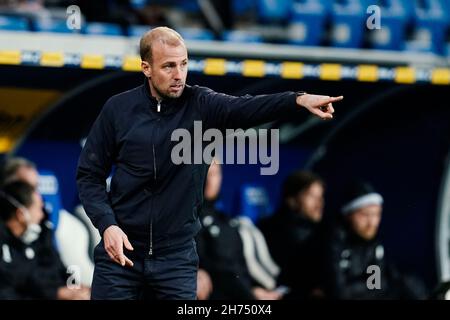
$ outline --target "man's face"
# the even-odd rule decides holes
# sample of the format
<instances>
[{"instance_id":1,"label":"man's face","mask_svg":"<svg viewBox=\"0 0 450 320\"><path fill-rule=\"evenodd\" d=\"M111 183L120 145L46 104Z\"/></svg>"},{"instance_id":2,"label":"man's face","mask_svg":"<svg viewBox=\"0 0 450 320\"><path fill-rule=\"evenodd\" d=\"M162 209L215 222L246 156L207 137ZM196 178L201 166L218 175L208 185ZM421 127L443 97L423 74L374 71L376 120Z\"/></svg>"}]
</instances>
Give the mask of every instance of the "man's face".
<instances>
[{"instance_id":1,"label":"man's face","mask_svg":"<svg viewBox=\"0 0 450 320\"><path fill-rule=\"evenodd\" d=\"M377 234L379 226L381 220L382 208L380 205L371 205L357 210L352 213L348 216L352 228L357 235L366 240L372 240Z\"/></svg>"},{"instance_id":2,"label":"man's face","mask_svg":"<svg viewBox=\"0 0 450 320\"><path fill-rule=\"evenodd\" d=\"M28 211L30 212L33 224L34 223L35 223L39 224L42 220L44 218L43 205L43 201L41 195L36 191L34 191L32 197L32 202L30 206L28 207Z\"/></svg>"},{"instance_id":3,"label":"man's face","mask_svg":"<svg viewBox=\"0 0 450 320\"><path fill-rule=\"evenodd\" d=\"M25 210L27 210L29 217L25 217L26 213L22 213L22 219L21 219L25 225L29 223L33 223L38 224L41 222L44 217L43 207L43 203L42 199L40 195L37 191L34 191L32 195L32 202ZM19 210L23 210L24 209L17 209Z\"/></svg>"},{"instance_id":4,"label":"man's face","mask_svg":"<svg viewBox=\"0 0 450 320\"><path fill-rule=\"evenodd\" d=\"M39 187L38 186L39 175L37 171L37 170L32 167L22 166L17 170L16 175L16 176L18 180L26 182L35 188Z\"/></svg>"},{"instance_id":5,"label":"man's face","mask_svg":"<svg viewBox=\"0 0 450 320\"><path fill-rule=\"evenodd\" d=\"M305 216L305 218L314 222L319 222L322 218L323 209L324 205L324 189L322 185L318 182L313 182L310 187L303 191L297 194L297 195L294 199L293 207L296 209L293 209Z\"/></svg>"},{"instance_id":6,"label":"man's face","mask_svg":"<svg viewBox=\"0 0 450 320\"><path fill-rule=\"evenodd\" d=\"M144 74L149 78L152 94L157 98L176 98L180 97L185 86L188 68L187 66L188 62L187 51L185 46L181 44L177 46L166 45L157 41L152 47L152 54L153 58L151 63L143 61L142 66Z\"/></svg>"}]
</instances>

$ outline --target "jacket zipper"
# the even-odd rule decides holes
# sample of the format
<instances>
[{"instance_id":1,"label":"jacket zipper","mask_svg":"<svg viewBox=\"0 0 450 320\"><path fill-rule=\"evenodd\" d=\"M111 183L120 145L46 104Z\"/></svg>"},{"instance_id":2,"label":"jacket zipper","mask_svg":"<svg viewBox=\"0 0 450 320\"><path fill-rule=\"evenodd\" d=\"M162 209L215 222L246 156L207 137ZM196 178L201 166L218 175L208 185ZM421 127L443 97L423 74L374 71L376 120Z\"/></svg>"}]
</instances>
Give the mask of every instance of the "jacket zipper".
<instances>
[{"instance_id":1,"label":"jacket zipper","mask_svg":"<svg viewBox=\"0 0 450 320\"><path fill-rule=\"evenodd\" d=\"M157 182L157 176L156 161L156 157L155 146L156 145L152 144L153 158L154 179L155 183ZM151 256L153 253L153 234L152 236L153 230L153 223L152 218L151 216L150 225L150 242L149 255ZM160 112L161 110L161 100L158 100L157 105L157 112Z\"/></svg>"},{"instance_id":2,"label":"jacket zipper","mask_svg":"<svg viewBox=\"0 0 450 320\"><path fill-rule=\"evenodd\" d=\"M161 110L161 100L158 100L157 105L157 112L160 112Z\"/></svg>"},{"instance_id":3,"label":"jacket zipper","mask_svg":"<svg viewBox=\"0 0 450 320\"><path fill-rule=\"evenodd\" d=\"M153 254L153 250L152 235L152 219L150 222L150 244L149 255L151 256Z\"/></svg>"}]
</instances>

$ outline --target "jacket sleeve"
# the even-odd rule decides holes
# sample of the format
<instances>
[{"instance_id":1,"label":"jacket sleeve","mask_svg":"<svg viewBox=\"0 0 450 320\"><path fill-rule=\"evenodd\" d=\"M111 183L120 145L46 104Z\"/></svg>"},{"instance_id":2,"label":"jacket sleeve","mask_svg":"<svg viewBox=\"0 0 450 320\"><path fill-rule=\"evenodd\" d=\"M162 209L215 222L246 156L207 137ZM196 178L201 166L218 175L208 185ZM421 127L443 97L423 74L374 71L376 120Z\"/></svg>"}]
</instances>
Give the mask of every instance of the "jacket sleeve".
<instances>
[{"instance_id":1,"label":"jacket sleeve","mask_svg":"<svg viewBox=\"0 0 450 320\"><path fill-rule=\"evenodd\" d=\"M110 98L106 103L92 127L80 156L78 163L77 174L77 185L81 202L86 212L93 224L99 231L102 237L105 229L112 225L117 224L109 199L106 189L106 180L110 173L113 161L115 157L116 142L115 137L115 128L113 114L113 103Z\"/></svg>"},{"instance_id":2,"label":"jacket sleeve","mask_svg":"<svg viewBox=\"0 0 450 320\"><path fill-rule=\"evenodd\" d=\"M215 92L208 88L200 87L200 110L203 120L208 128L228 129L235 129L239 128L246 129L258 125L276 120L284 116L293 115L301 109L296 103L296 94L293 92L288 92L255 96L247 95L239 97Z\"/></svg>"}]
</instances>

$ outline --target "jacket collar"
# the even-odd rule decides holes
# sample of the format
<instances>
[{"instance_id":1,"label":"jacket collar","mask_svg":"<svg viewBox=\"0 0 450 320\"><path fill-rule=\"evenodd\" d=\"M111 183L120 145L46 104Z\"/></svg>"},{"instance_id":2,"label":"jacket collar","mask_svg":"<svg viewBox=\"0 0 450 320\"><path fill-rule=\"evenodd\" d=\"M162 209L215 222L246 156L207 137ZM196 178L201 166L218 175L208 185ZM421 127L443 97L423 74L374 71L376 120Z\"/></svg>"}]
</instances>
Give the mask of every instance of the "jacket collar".
<instances>
[{"instance_id":1,"label":"jacket collar","mask_svg":"<svg viewBox=\"0 0 450 320\"><path fill-rule=\"evenodd\" d=\"M187 97L192 93L192 89L189 85L185 85L182 95L178 98L166 98L161 101L161 105L159 113L163 115L170 114L177 112L183 105ZM157 109L158 101L151 93L148 80L149 79L145 78L144 79L143 89L145 97L149 100L150 104L150 110L155 113L158 113Z\"/></svg>"}]
</instances>

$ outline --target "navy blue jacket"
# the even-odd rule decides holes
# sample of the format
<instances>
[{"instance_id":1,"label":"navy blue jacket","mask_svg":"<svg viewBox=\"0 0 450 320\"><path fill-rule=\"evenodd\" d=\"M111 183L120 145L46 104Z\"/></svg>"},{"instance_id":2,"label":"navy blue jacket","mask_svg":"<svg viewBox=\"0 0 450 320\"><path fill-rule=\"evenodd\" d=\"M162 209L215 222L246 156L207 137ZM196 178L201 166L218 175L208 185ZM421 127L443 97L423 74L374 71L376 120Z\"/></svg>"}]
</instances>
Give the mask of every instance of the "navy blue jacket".
<instances>
[{"instance_id":1,"label":"navy blue jacket","mask_svg":"<svg viewBox=\"0 0 450 320\"><path fill-rule=\"evenodd\" d=\"M215 92L208 88L197 86L186 86L181 96L176 99L167 99L162 101L158 113L156 98L152 98L147 81L143 85L112 97L107 101L92 128L79 158L77 177L77 183L80 199L88 215L101 235L108 226L117 225L126 233L133 246L146 249L150 255L170 246L180 245L195 236L201 227L198 217L203 200L203 191L208 165L181 164L176 166L171 160L171 149L178 141L171 141L171 133L178 128L184 128L193 133L194 121L202 121L203 130L210 128L226 129L247 128L277 119L284 115L295 114L299 108L296 103L296 94L292 92L267 95L237 97ZM109 193L106 190L106 181L114 165L114 172Z\"/></svg>"}]
</instances>

